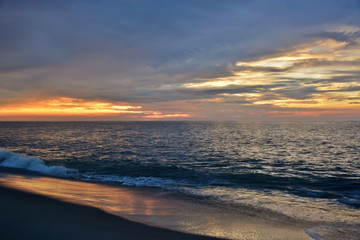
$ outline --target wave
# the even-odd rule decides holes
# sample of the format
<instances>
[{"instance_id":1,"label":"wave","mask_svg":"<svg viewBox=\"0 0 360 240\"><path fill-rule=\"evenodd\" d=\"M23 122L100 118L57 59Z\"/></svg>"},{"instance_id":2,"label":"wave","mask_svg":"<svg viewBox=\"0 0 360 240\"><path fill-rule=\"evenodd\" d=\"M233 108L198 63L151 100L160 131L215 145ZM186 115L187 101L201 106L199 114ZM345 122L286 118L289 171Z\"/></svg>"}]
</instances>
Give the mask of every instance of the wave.
<instances>
[{"instance_id":1,"label":"wave","mask_svg":"<svg viewBox=\"0 0 360 240\"><path fill-rule=\"evenodd\" d=\"M215 199L220 199L224 196L205 192L200 189L195 189L202 185L197 183L185 180L175 180L166 178L154 177L142 177L144 176L136 177L127 176L107 175L99 175L95 173L88 173L90 172L84 174L80 174L80 179L86 181L91 181L107 183L115 183L120 184L125 186L146 187L154 187L172 191L179 192L189 195L193 196L210 198Z\"/></svg>"},{"instance_id":2,"label":"wave","mask_svg":"<svg viewBox=\"0 0 360 240\"><path fill-rule=\"evenodd\" d=\"M81 172L77 169L73 169L62 166L56 166L45 163L42 159L35 157L30 157L15 153L5 149L0 149L0 166L4 167L24 169L52 176L74 179L84 181L108 183L113 183L126 186L143 187L154 187L171 191L179 192L192 196L209 198L214 199L220 199L226 201L233 201L237 202L238 198L231 195L234 182L239 182L239 187L261 191L264 189L256 186L265 181L264 179L281 182L282 178L278 180L273 176L268 176L252 174L245 174L227 177L223 176L214 176L199 180L200 179L175 179L158 176L135 176L130 172L125 175L117 175L115 170L111 172L114 174L99 174L96 172ZM344 204L350 207L358 209L360 205L358 195L355 196L349 195L329 193L325 191L315 192L311 191L307 188L303 188L294 184L291 186L298 186L294 189L284 186L276 188L277 184L273 184L274 191L284 191L301 197L312 198L319 198L336 199L339 203ZM253 179L257 184L252 188L250 179ZM292 179L286 178L290 183ZM259 178L265 178L260 181Z\"/></svg>"},{"instance_id":3,"label":"wave","mask_svg":"<svg viewBox=\"0 0 360 240\"><path fill-rule=\"evenodd\" d=\"M119 183L126 186L139 186L154 187L167 188L169 189L176 186L183 185L189 185L190 183L186 181L178 181L170 179L163 178L157 177L132 177L128 176L106 175L99 175L95 173L91 173L87 172L89 173L81 174L81 176L82 180L86 180L104 182L108 182Z\"/></svg>"},{"instance_id":4,"label":"wave","mask_svg":"<svg viewBox=\"0 0 360 240\"><path fill-rule=\"evenodd\" d=\"M131 176L107 175L103 175L92 172L81 173L76 169L72 169L61 166L55 166L46 164L42 159L35 157L29 157L9 151L9 150L4 149L0 151L0 166L3 167L24 169L52 176L70 178L85 181L109 183L117 183L125 186L148 187L154 187L183 193L197 196L219 198L220 196L213 194L211 194L195 189L198 184L194 182L186 180L176 180L158 177L147 177L141 176L137 177Z\"/></svg>"},{"instance_id":5,"label":"wave","mask_svg":"<svg viewBox=\"0 0 360 240\"><path fill-rule=\"evenodd\" d=\"M165 178L155 177L141 177L122 176L112 175L102 175L94 173L89 172L85 173L80 173L77 169L73 169L67 168L63 166L55 166L46 164L42 159L35 157L29 157L19 154L13 152L5 149L0 150L0 166L4 167L24 169L48 175L62 177L71 178L75 178L80 180L91 181L114 183L119 183L126 186L135 186L156 187L169 189L173 189L180 186L188 186L195 183L191 183L184 180L174 180Z\"/></svg>"},{"instance_id":6,"label":"wave","mask_svg":"<svg viewBox=\"0 0 360 240\"><path fill-rule=\"evenodd\" d=\"M19 154L17 154L5 149L2 150L0 150L0 166L4 167L24 169L45 174L48 175L61 177L65 177L78 178L79 174L79 171L75 169L71 169L61 166L47 166L43 160L36 157L29 157Z\"/></svg>"},{"instance_id":7,"label":"wave","mask_svg":"<svg viewBox=\"0 0 360 240\"><path fill-rule=\"evenodd\" d=\"M340 216L332 214L323 215L323 211L317 212L312 210L318 205L313 205L308 201L313 202L308 198L302 198L298 201L296 195L287 195L278 191L274 192L264 191L260 189L242 188L230 185L220 180L212 178L212 181L202 182L195 181L188 179L173 179L165 177L151 176L137 176L130 172L126 175L116 175L116 171L112 171L112 174L100 174L96 172L80 172L81 170L67 168L63 166L54 166L44 162L42 159L35 157L29 157L6 150L0 150L0 167L20 168L29 170L52 176L61 177L83 181L92 182L116 184L126 186L159 188L170 192L184 194L184 196L199 199L214 200L217 202L226 202L226 204L232 204L241 205L252 208L260 205L262 209L269 209L274 212L279 212L287 216L299 218L314 219L322 218L333 219L339 220ZM318 240L323 239L323 231L336 231L331 228L315 226L307 229L305 233ZM341 199L339 203L349 205L353 208L358 208L358 202L356 198L359 194L357 191L353 196ZM290 203L295 203L295 205L287 205L286 201L282 204L274 204L279 197L291 199ZM344 216L343 222L354 222L353 217ZM307 204L311 205L311 213L308 209ZM272 197L276 197L273 202Z\"/></svg>"}]
</instances>

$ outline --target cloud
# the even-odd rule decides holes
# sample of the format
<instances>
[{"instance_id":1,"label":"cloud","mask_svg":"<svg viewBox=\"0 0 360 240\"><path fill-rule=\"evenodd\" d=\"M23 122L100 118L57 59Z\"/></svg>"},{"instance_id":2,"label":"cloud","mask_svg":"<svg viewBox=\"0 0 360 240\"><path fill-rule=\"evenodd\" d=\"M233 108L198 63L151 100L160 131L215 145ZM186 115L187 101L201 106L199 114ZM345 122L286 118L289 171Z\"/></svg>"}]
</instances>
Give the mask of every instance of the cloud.
<instances>
[{"instance_id":1,"label":"cloud","mask_svg":"<svg viewBox=\"0 0 360 240\"><path fill-rule=\"evenodd\" d=\"M221 1L209 0L205 1L129 0L114 1L74 0L57 1L53 0L2 0L0 7L0 101L2 105L33 101L45 100L52 97L81 99L85 101L100 100L107 102L115 101L148 107L153 111L171 108L162 102L172 102L185 113L195 111L187 102L196 101L201 102L197 110L205 116L210 107L206 105L206 101L217 99L219 104L236 104L248 109L250 105L260 101L282 100L289 98L300 101L313 98L314 94L323 93L322 87L328 87L327 92L346 92L357 91L359 61L356 57L359 52L360 20L358 2L353 0L288 1L281 0L267 1ZM334 89L337 82L348 82L349 85Z\"/></svg>"},{"instance_id":2,"label":"cloud","mask_svg":"<svg viewBox=\"0 0 360 240\"><path fill-rule=\"evenodd\" d=\"M335 109L341 106L346 109L352 103L353 95L360 92L359 63L360 49L356 46L360 38L352 38L352 44L348 44L348 39L339 38L335 41L333 37L326 37L322 34L319 38L313 39L295 46L267 55L252 60L242 61L230 67L233 74L221 77L205 79L200 82L183 84L183 86L196 92L196 96L213 99L220 103L236 103L249 106L265 105L269 109L278 108L287 109L291 108L304 109L312 108L319 109ZM352 35L357 35L360 29L351 26L342 28L351 31Z\"/></svg>"}]
</instances>

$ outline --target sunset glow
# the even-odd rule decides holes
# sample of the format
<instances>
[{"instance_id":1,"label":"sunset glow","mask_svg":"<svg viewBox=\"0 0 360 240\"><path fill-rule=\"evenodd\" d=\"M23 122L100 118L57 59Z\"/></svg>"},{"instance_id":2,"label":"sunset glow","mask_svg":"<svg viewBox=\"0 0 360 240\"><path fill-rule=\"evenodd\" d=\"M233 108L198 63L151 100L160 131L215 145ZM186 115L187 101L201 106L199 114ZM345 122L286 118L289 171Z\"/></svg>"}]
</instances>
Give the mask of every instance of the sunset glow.
<instances>
[{"instance_id":1,"label":"sunset glow","mask_svg":"<svg viewBox=\"0 0 360 240\"><path fill-rule=\"evenodd\" d=\"M287 2L270 4L266 1L211 2L206 6L197 2L189 1L169 2L162 7L157 2L147 1L139 3L124 1L116 1L91 3L81 0L78 5L65 1L58 6L54 1L34 3L31 8L24 8L15 1L6 0L0 7L0 26L5 37L0 42L1 55L0 66L0 120L37 120L41 119L58 120L160 120L173 119L196 120L245 120L289 118L280 112L295 108L298 116L310 116L301 112L317 111L312 120L329 118L327 110L346 109L348 114L331 115L332 120L357 120L356 113L360 107L360 21L357 4L352 0L310 3ZM154 12L154 6L158 6L165 11Z\"/></svg>"},{"instance_id":2,"label":"sunset glow","mask_svg":"<svg viewBox=\"0 0 360 240\"><path fill-rule=\"evenodd\" d=\"M99 115L106 114L129 113L142 113L142 111L138 111L142 107L138 106L115 105L111 103L106 102L92 101L86 101L78 99L61 97L61 98L47 100L31 103L25 105L11 106L0 109L0 115L76 115L99 114Z\"/></svg>"},{"instance_id":3,"label":"sunset glow","mask_svg":"<svg viewBox=\"0 0 360 240\"><path fill-rule=\"evenodd\" d=\"M89 101L78 99L62 97L59 98L29 103L26 105L18 105L5 107L0 109L0 116L57 116L100 116L125 114L132 116L137 116L143 118L165 119L166 118L183 118L190 117L190 115L177 113L171 114L166 114L155 111L144 111L141 106L118 105L114 103L98 101Z\"/></svg>"}]
</instances>

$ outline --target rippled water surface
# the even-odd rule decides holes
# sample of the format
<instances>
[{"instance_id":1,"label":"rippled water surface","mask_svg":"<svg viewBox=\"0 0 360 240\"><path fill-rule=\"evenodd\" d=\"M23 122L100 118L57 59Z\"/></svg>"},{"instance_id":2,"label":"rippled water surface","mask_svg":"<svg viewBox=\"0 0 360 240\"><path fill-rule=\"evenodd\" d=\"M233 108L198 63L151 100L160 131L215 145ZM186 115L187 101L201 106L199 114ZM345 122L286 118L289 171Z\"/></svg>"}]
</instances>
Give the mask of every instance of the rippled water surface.
<instances>
[{"instance_id":1,"label":"rippled water surface","mask_svg":"<svg viewBox=\"0 0 360 240\"><path fill-rule=\"evenodd\" d=\"M77 178L88 181L115 182L129 186L149 186L201 197L208 197L227 202L252 204L272 209L293 217L334 222L338 221L359 224L360 188L360 122L133 122L0 122L0 147L9 150L0 152L0 160L19 158L36 157L45 161L45 165L58 165L78 171ZM37 168L41 163L32 168Z\"/></svg>"}]
</instances>

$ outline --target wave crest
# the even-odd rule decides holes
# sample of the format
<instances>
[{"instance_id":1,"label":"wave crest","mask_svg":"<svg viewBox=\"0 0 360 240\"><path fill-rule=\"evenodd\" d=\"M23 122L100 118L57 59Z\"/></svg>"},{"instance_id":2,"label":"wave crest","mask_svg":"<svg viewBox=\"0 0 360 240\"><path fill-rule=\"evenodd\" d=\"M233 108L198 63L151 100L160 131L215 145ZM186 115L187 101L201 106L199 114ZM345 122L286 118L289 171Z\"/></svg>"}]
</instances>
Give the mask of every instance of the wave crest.
<instances>
[{"instance_id":1,"label":"wave crest","mask_svg":"<svg viewBox=\"0 0 360 240\"><path fill-rule=\"evenodd\" d=\"M18 154L12 152L4 149L5 150L0 150L0 166L4 167L24 169L49 175L61 177L70 177L74 178L79 176L79 172L75 169L71 169L61 166L50 166L46 165L42 159L35 157L28 157Z\"/></svg>"}]
</instances>

